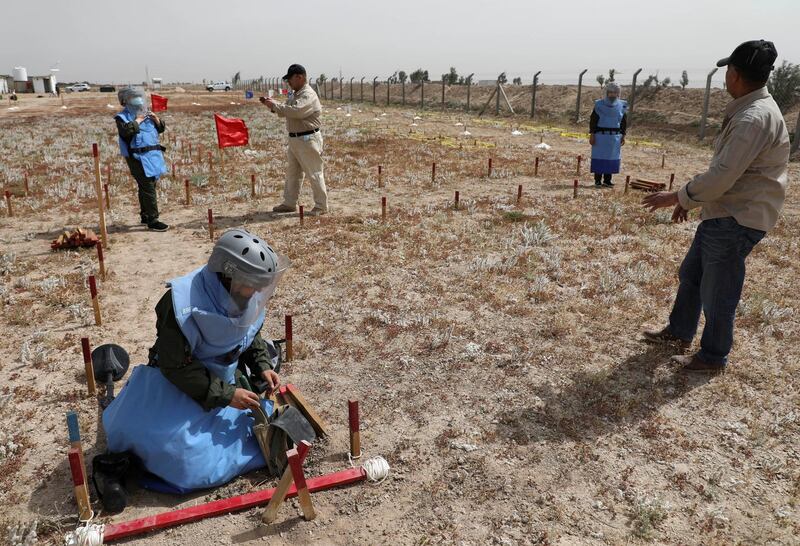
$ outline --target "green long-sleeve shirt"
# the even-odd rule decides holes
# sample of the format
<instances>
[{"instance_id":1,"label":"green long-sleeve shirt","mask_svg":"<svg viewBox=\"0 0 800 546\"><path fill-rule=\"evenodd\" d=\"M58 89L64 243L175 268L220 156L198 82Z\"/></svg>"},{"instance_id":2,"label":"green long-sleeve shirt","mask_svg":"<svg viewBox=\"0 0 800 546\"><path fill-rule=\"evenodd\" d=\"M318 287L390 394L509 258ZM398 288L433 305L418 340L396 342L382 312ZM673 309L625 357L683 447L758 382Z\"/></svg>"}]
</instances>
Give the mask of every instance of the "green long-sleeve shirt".
<instances>
[{"instance_id":1,"label":"green long-sleeve shirt","mask_svg":"<svg viewBox=\"0 0 800 546\"><path fill-rule=\"evenodd\" d=\"M116 116L115 120L119 136L128 144L130 144L134 136L140 131L139 124L135 119L126 123ZM154 124L158 133L161 134L165 131L165 122L159 118L159 122Z\"/></svg>"},{"instance_id":2,"label":"green long-sleeve shirt","mask_svg":"<svg viewBox=\"0 0 800 546\"><path fill-rule=\"evenodd\" d=\"M229 405L237 387L249 388L249 384L242 375L240 369L245 366L260 376L263 371L270 370L272 362L268 345L261 336L259 330L250 346L239 358L239 368L236 372L236 384L228 384L207 369L200 360L193 357L188 343L175 318L171 290L168 290L155 307L157 318L157 339L154 346L150 349L150 363L154 362L168 380L197 402L206 410Z\"/></svg>"}]
</instances>

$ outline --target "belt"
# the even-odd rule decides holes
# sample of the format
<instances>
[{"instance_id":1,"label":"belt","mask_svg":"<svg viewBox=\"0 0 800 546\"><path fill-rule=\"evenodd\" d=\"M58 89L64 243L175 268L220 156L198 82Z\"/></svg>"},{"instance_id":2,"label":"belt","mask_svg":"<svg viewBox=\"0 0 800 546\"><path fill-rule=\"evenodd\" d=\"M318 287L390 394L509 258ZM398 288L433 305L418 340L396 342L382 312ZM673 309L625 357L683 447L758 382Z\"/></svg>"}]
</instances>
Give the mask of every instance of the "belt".
<instances>
[{"instance_id":1,"label":"belt","mask_svg":"<svg viewBox=\"0 0 800 546\"><path fill-rule=\"evenodd\" d=\"M317 132L319 132L320 128L315 128L315 129L307 131L295 133L290 132L288 137L299 137L313 134Z\"/></svg>"},{"instance_id":2,"label":"belt","mask_svg":"<svg viewBox=\"0 0 800 546\"><path fill-rule=\"evenodd\" d=\"M166 147L159 145L151 145L153 146L148 146L140 148L130 148L129 151L135 153L142 154L151 151L159 151L163 152L166 151Z\"/></svg>"},{"instance_id":3,"label":"belt","mask_svg":"<svg viewBox=\"0 0 800 546\"><path fill-rule=\"evenodd\" d=\"M596 130L597 133L610 134L617 134L622 133L621 128L609 128L597 127Z\"/></svg>"}]
</instances>

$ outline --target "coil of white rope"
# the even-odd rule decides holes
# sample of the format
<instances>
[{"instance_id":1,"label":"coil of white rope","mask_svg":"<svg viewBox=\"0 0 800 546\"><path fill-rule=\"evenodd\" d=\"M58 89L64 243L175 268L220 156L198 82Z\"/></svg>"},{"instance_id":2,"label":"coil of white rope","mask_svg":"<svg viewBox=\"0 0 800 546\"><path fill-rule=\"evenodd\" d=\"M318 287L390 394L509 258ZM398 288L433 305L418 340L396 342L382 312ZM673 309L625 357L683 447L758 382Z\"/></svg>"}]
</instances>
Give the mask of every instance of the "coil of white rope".
<instances>
[{"instance_id":1,"label":"coil of white rope","mask_svg":"<svg viewBox=\"0 0 800 546\"><path fill-rule=\"evenodd\" d=\"M86 522L84 526L76 528L75 531L65 534L65 546L102 546L104 535L104 524L91 524L91 520Z\"/></svg>"},{"instance_id":2,"label":"coil of white rope","mask_svg":"<svg viewBox=\"0 0 800 546\"><path fill-rule=\"evenodd\" d=\"M390 469L388 462L382 456L374 456L364 461L362 467L366 473L369 481L375 484L380 484L388 477Z\"/></svg>"}]
</instances>

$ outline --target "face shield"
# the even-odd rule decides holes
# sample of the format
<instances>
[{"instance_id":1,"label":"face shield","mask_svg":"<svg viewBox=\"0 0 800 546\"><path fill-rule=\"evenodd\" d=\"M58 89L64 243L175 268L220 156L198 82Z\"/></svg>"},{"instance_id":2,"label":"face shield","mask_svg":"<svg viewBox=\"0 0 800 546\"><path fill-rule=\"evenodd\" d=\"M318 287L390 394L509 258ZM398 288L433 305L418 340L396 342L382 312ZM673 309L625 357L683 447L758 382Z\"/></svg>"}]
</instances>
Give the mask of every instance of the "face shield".
<instances>
[{"instance_id":1,"label":"face shield","mask_svg":"<svg viewBox=\"0 0 800 546\"><path fill-rule=\"evenodd\" d=\"M126 107L132 114L137 115L145 112L145 107L144 98L140 96L134 96L126 101Z\"/></svg>"},{"instance_id":2,"label":"face shield","mask_svg":"<svg viewBox=\"0 0 800 546\"><path fill-rule=\"evenodd\" d=\"M290 260L285 256L279 254L277 271L267 274L253 274L236 270L224 273L225 282L228 289L228 298L224 304L227 316L235 326L248 327L254 323L265 309L283 275L291 266Z\"/></svg>"},{"instance_id":3,"label":"face shield","mask_svg":"<svg viewBox=\"0 0 800 546\"><path fill-rule=\"evenodd\" d=\"M613 82L606 85L606 97L608 101L612 103L616 101L619 97L620 93L620 86Z\"/></svg>"}]
</instances>

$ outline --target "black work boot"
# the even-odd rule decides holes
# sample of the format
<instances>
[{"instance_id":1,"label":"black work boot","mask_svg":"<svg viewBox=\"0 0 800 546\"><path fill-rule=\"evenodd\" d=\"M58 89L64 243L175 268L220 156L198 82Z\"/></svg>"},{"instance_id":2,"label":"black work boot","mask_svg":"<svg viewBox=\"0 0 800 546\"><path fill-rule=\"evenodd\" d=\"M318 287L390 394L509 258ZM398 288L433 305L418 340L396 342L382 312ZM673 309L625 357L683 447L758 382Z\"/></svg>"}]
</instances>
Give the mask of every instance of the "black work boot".
<instances>
[{"instance_id":1,"label":"black work boot","mask_svg":"<svg viewBox=\"0 0 800 546\"><path fill-rule=\"evenodd\" d=\"M126 475L130 469L130 457L125 453L106 453L95 456L92 461L92 480L105 512L116 513L123 511L127 504L127 492L124 486Z\"/></svg>"},{"instance_id":2,"label":"black work boot","mask_svg":"<svg viewBox=\"0 0 800 546\"><path fill-rule=\"evenodd\" d=\"M166 231L169 227L168 225L158 220L153 220L147 224L148 230L153 231L162 232Z\"/></svg>"}]
</instances>

